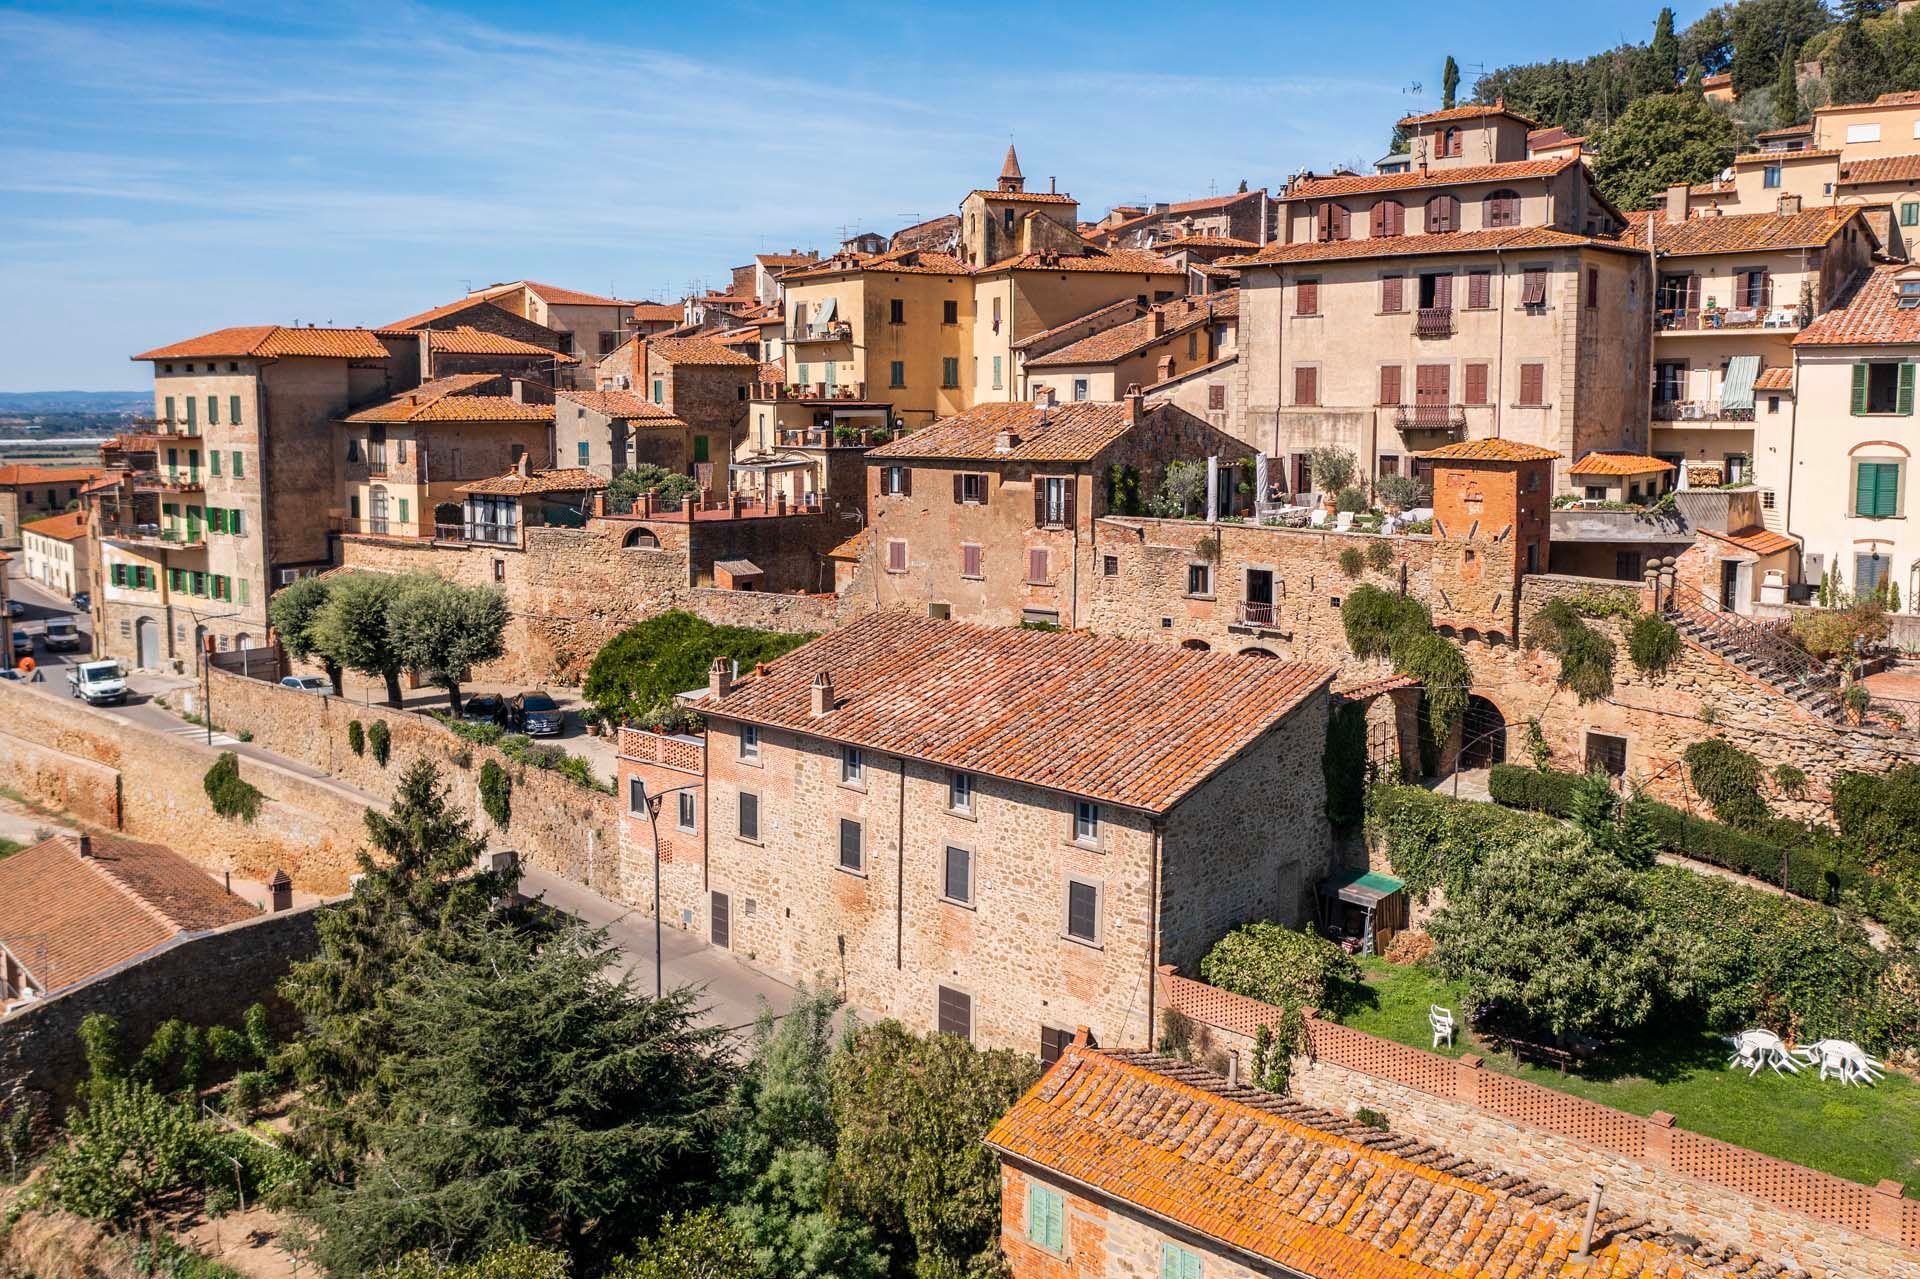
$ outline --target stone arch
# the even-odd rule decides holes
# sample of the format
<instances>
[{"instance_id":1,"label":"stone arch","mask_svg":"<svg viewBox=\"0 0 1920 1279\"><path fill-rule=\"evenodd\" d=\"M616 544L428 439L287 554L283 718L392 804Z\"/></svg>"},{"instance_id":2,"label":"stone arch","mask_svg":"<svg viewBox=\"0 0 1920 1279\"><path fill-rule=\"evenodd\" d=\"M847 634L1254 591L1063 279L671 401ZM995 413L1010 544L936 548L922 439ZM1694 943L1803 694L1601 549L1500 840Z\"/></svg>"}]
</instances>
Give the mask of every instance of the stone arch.
<instances>
[{"instance_id":1,"label":"stone arch","mask_svg":"<svg viewBox=\"0 0 1920 1279\"><path fill-rule=\"evenodd\" d=\"M658 549L660 545L657 535L651 530L643 526L636 526L627 533L622 542L622 548Z\"/></svg>"},{"instance_id":2,"label":"stone arch","mask_svg":"<svg viewBox=\"0 0 1920 1279\"><path fill-rule=\"evenodd\" d=\"M1211 646L1207 641L1197 638L1190 638L1182 641L1181 648L1196 651L1209 651Z\"/></svg>"},{"instance_id":3,"label":"stone arch","mask_svg":"<svg viewBox=\"0 0 1920 1279\"><path fill-rule=\"evenodd\" d=\"M1264 659L1277 660L1277 654L1267 649L1255 646L1251 646L1239 650L1237 655L1253 657Z\"/></svg>"},{"instance_id":4,"label":"stone arch","mask_svg":"<svg viewBox=\"0 0 1920 1279\"><path fill-rule=\"evenodd\" d=\"M1458 767L1463 770L1482 768L1505 762L1509 721L1493 700L1477 693L1469 695L1461 723L1461 738Z\"/></svg>"}]
</instances>

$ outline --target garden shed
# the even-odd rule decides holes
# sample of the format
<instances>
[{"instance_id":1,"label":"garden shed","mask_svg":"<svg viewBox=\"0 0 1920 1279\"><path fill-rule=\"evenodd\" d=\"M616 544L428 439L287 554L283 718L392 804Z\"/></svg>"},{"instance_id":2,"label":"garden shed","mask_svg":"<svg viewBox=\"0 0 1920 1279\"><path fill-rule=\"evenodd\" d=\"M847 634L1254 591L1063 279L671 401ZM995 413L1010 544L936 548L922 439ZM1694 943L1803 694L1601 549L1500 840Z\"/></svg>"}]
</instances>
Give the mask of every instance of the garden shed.
<instances>
[{"instance_id":1,"label":"garden shed","mask_svg":"<svg viewBox=\"0 0 1920 1279\"><path fill-rule=\"evenodd\" d=\"M1403 881L1378 871L1351 868L1337 870L1321 881L1318 894L1318 918L1324 934L1358 954L1383 954L1394 935L1408 926L1409 906Z\"/></svg>"}]
</instances>

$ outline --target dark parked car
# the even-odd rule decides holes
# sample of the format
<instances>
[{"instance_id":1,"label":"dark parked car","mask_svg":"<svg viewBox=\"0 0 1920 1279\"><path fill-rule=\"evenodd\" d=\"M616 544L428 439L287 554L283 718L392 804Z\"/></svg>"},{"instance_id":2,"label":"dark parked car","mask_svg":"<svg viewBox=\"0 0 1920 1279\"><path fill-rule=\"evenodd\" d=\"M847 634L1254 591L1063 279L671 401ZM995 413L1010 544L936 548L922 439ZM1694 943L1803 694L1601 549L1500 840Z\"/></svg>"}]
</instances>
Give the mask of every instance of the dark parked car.
<instances>
[{"instance_id":1,"label":"dark parked car","mask_svg":"<svg viewBox=\"0 0 1920 1279\"><path fill-rule=\"evenodd\" d=\"M91 605L90 593L83 591L74 594L71 598L72 606L79 611L86 612L90 611Z\"/></svg>"},{"instance_id":2,"label":"dark parked car","mask_svg":"<svg viewBox=\"0 0 1920 1279\"><path fill-rule=\"evenodd\" d=\"M504 724L506 717L506 704L501 696L494 694L484 694L469 697L463 702L460 718L466 722Z\"/></svg>"},{"instance_id":3,"label":"dark parked car","mask_svg":"<svg viewBox=\"0 0 1920 1279\"><path fill-rule=\"evenodd\" d=\"M560 735L564 729L565 714L545 691L534 690L517 694L507 704L508 726L529 736L543 736Z\"/></svg>"}]
</instances>

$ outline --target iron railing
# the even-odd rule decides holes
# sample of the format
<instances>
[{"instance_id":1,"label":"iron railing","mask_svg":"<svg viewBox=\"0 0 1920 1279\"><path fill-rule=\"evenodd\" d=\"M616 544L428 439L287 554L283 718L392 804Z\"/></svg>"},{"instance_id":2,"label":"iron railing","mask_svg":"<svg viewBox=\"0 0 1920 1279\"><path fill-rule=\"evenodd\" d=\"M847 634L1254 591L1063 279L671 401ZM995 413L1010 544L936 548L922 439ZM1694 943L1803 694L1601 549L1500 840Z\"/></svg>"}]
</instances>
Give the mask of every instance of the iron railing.
<instances>
[{"instance_id":1,"label":"iron railing","mask_svg":"<svg viewBox=\"0 0 1920 1279\"><path fill-rule=\"evenodd\" d=\"M1443 430L1465 427L1466 422L1465 406L1461 404L1416 404L1399 406L1396 412L1395 423L1398 429Z\"/></svg>"},{"instance_id":2,"label":"iron railing","mask_svg":"<svg viewBox=\"0 0 1920 1279\"><path fill-rule=\"evenodd\" d=\"M1779 628L1739 614L1727 604L1674 577L1661 578L1662 610L1678 615L1702 631L1737 660L1743 657L1770 679L1782 681L1790 693L1795 687L1811 693L1838 693L1843 677L1836 667L1820 662L1781 633Z\"/></svg>"},{"instance_id":3,"label":"iron railing","mask_svg":"<svg viewBox=\"0 0 1920 1279\"><path fill-rule=\"evenodd\" d=\"M1454 315L1451 307L1422 307L1417 310L1415 322L1415 334L1421 337L1439 337L1451 335L1454 331Z\"/></svg>"}]
</instances>

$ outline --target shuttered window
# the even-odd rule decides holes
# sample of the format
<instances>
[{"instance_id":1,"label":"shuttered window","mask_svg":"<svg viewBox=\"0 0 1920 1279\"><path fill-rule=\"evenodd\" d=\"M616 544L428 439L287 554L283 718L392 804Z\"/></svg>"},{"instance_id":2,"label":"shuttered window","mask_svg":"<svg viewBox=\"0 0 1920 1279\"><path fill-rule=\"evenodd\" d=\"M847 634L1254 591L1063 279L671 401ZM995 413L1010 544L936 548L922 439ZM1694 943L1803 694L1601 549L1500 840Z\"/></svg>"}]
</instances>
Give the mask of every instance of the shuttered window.
<instances>
[{"instance_id":1,"label":"shuttered window","mask_svg":"<svg viewBox=\"0 0 1920 1279\"><path fill-rule=\"evenodd\" d=\"M1296 315L1315 315L1319 313L1318 290L1319 280L1300 280L1296 286Z\"/></svg>"},{"instance_id":2,"label":"shuttered window","mask_svg":"<svg viewBox=\"0 0 1920 1279\"><path fill-rule=\"evenodd\" d=\"M1068 937L1092 945L1100 945L1102 941L1101 890L1097 884L1070 878L1067 882L1065 932Z\"/></svg>"},{"instance_id":3,"label":"shuttered window","mask_svg":"<svg viewBox=\"0 0 1920 1279\"><path fill-rule=\"evenodd\" d=\"M1208 410L1224 410L1226 406L1226 386L1216 384L1208 386Z\"/></svg>"},{"instance_id":4,"label":"shuttered window","mask_svg":"<svg viewBox=\"0 0 1920 1279\"><path fill-rule=\"evenodd\" d=\"M1467 308L1472 309L1485 309L1491 306L1491 272L1483 270L1469 272L1468 279L1468 291Z\"/></svg>"},{"instance_id":5,"label":"shuttered window","mask_svg":"<svg viewBox=\"0 0 1920 1279\"><path fill-rule=\"evenodd\" d=\"M1911 363L1863 362L1853 365L1851 408L1852 415L1873 414L1888 414L1911 415L1914 410L1915 365Z\"/></svg>"},{"instance_id":6,"label":"shuttered window","mask_svg":"<svg viewBox=\"0 0 1920 1279\"><path fill-rule=\"evenodd\" d=\"M1523 363L1520 367L1519 405L1538 407L1544 406L1544 379L1545 365L1540 363Z\"/></svg>"},{"instance_id":7,"label":"shuttered window","mask_svg":"<svg viewBox=\"0 0 1920 1279\"><path fill-rule=\"evenodd\" d=\"M236 394L229 397L229 424L241 424L241 397Z\"/></svg>"},{"instance_id":8,"label":"shuttered window","mask_svg":"<svg viewBox=\"0 0 1920 1279\"><path fill-rule=\"evenodd\" d=\"M1296 366L1294 373L1294 401L1296 405L1309 406L1318 404L1317 366Z\"/></svg>"},{"instance_id":9,"label":"shuttered window","mask_svg":"<svg viewBox=\"0 0 1920 1279\"><path fill-rule=\"evenodd\" d=\"M1381 281L1381 309L1383 313L1399 313L1404 309L1403 276L1384 276Z\"/></svg>"},{"instance_id":10,"label":"shuttered window","mask_svg":"<svg viewBox=\"0 0 1920 1279\"><path fill-rule=\"evenodd\" d=\"M1398 365L1383 365L1379 371L1379 403L1383 405L1396 406L1402 403L1402 368Z\"/></svg>"},{"instance_id":11,"label":"shuttered window","mask_svg":"<svg viewBox=\"0 0 1920 1279\"><path fill-rule=\"evenodd\" d=\"M1030 548L1028 554L1028 583L1044 584L1050 581L1049 566L1049 551L1044 548Z\"/></svg>"},{"instance_id":12,"label":"shuttered window","mask_svg":"<svg viewBox=\"0 0 1920 1279\"><path fill-rule=\"evenodd\" d=\"M957 388L959 384L959 357L942 357L942 376L941 387L946 388Z\"/></svg>"},{"instance_id":13,"label":"shuttered window","mask_svg":"<svg viewBox=\"0 0 1920 1279\"><path fill-rule=\"evenodd\" d=\"M1862 461L1855 464L1855 492L1854 515L1873 518L1895 517L1900 513L1900 478L1901 464L1893 461Z\"/></svg>"},{"instance_id":14,"label":"shuttered window","mask_svg":"<svg viewBox=\"0 0 1920 1279\"><path fill-rule=\"evenodd\" d=\"M1485 197L1483 208L1483 225L1489 228L1511 227L1520 225L1520 196L1510 189L1502 189Z\"/></svg>"},{"instance_id":15,"label":"shuttered window","mask_svg":"<svg viewBox=\"0 0 1920 1279\"><path fill-rule=\"evenodd\" d=\"M961 572L963 577L976 578L982 577L982 547L978 544L962 544L961 549Z\"/></svg>"},{"instance_id":16,"label":"shuttered window","mask_svg":"<svg viewBox=\"0 0 1920 1279\"><path fill-rule=\"evenodd\" d=\"M1459 203L1456 196L1441 194L1429 199L1426 206L1426 231L1431 234L1454 232L1459 229Z\"/></svg>"},{"instance_id":17,"label":"shuttered window","mask_svg":"<svg viewBox=\"0 0 1920 1279\"><path fill-rule=\"evenodd\" d=\"M1443 364L1424 364L1418 366L1416 372L1416 403L1420 405L1445 405L1449 403L1451 379L1451 366Z\"/></svg>"},{"instance_id":18,"label":"shuttered window","mask_svg":"<svg viewBox=\"0 0 1920 1279\"><path fill-rule=\"evenodd\" d=\"M1432 304L1434 308L1442 310L1452 309L1452 286L1453 280L1450 274L1433 276Z\"/></svg>"},{"instance_id":19,"label":"shuttered window","mask_svg":"<svg viewBox=\"0 0 1920 1279\"><path fill-rule=\"evenodd\" d=\"M1405 207L1397 200L1383 200L1376 203L1371 210L1371 234L1377 237L1390 237L1399 236L1404 233Z\"/></svg>"},{"instance_id":20,"label":"shuttered window","mask_svg":"<svg viewBox=\"0 0 1920 1279\"><path fill-rule=\"evenodd\" d=\"M887 544L887 567L889 572L905 572L907 568L907 544L905 540L899 539L892 539Z\"/></svg>"},{"instance_id":21,"label":"shuttered window","mask_svg":"<svg viewBox=\"0 0 1920 1279\"><path fill-rule=\"evenodd\" d=\"M839 864L842 869L858 872L864 871L863 831L860 821L842 817L839 824Z\"/></svg>"},{"instance_id":22,"label":"shuttered window","mask_svg":"<svg viewBox=\"0 0 1920 1279\"><path fill-rule=\"evenodd\" d=\"M1541 307L1545 305L1547 294L1547 272L1545 268L1537 267L1524 268L1523 275L1521 305L1528 307Z\"/></svg>"},{"instance_id":23,"label":"shuttered window","mask_svg":"<svg viewBox=\"0 0 1920 1279\"><path fill-rule=\"evenodd\" d=\"M1488 403L1489 367L1486 363L1469 363L1464 366L1463 373L1464 388L1463 393L1463 403L1470 405L1484 405Z\"/></svg>"},{"instance_id":24,"label":"shuttered window","mask_svg":"<svg viewBox=\"0 0 1920 1279\"><path fill-rule=\"evenodd\" d=\"M972 1026L971 995L942 986L937 990L937 1027L939 1033L970 1038ZM1059 1203L1059 1197L1055 1195L1055 1206L1052 1213L1052 1237L1058 1240L1063 1236L1063 1207ZM1058 1241L1051 1245L1057 1250L1062 1246ZM1031 1207L1030 1203L1030 1239L1031 1235Z\"/></svg>"},{"instance_id":25,"label":"shuttered window","mask_svg":"<svg viewBox=\"0 0 1920 1279\"><path fill-rule=\"evenodd\" d=\"M1162 1243L1161 1279L1203 1279L1202 1262L1199 1256L1171 1243Z\"/></svg>"},{"instance_id":26,"label":"shuttered window","mask_svg":"<svg viewBox=\"0 0 1920 1279\"><path fill-rule=\"evenodd\" d=\"M759 797L753 793L742 791L738 797L738 835L744 839L755 840L759 839Z\"/></svg>"},{"instance_id":27,"label":"shuttered window","mask_svg":"<svg viewBox=\"0 0 1920 1279\"><path fill-rule=\"evenodd\" d=\"M1327 202L1318 209L1318 221L1319 239L1323 241L1338 240L1347 240L1350 236L1350 212L1345 206L1336 202Z\"/></svg>"},{"instance_id":28,"label":"shuttered window","mask_svg":"<svg viewBox=\"0 0 1920 1279\"><path fill-rule=\"evenodd\" d=\"M1597 309L1599 302L1599 277L1597 268L1588 268L1586 274L1586 286L1585 306L1589 309Z\"/></svg>"},{"instance_id":29,"label":"shuttered window","mask_svg":"<svg viewBox=\"0 0 1920 1279\"><path fill-rule=\"evenodd\" d=\"M1064 1251L1065 1241L1064 1218L1064 1198L1057 1192L1030 1180L1028 1187L1027 1210L1027 1238L1030 1243L1057 1253ZM942 988L943 999L947 992Z\"/></svg>"},{"instance_id":30,"label":"shuttered window","mask_svg":"<svg viewBox=\"0 0 1920 1279\"><path fill-rule=\"evenodd\" d=\"M1043 1025L1041 1029L1041 1040L1040 1059L1043 1067L1050 1066L1060 1058L1066 1047L1072 1044L1075 1031L1062 1028L1049 1027Z\"/></svg>"},{"instance_id":31,"label":"shuttered window","mask_svg":"<svg viewBox=\"0 0 1920 1279\"><path fill-rule=\"evenodd\" d=\"M943 895L947 900L963 904L971 904L973 896L972 855L969 850L953 846L946 846L943 873Z\"/></svg>"}]
</instances>

